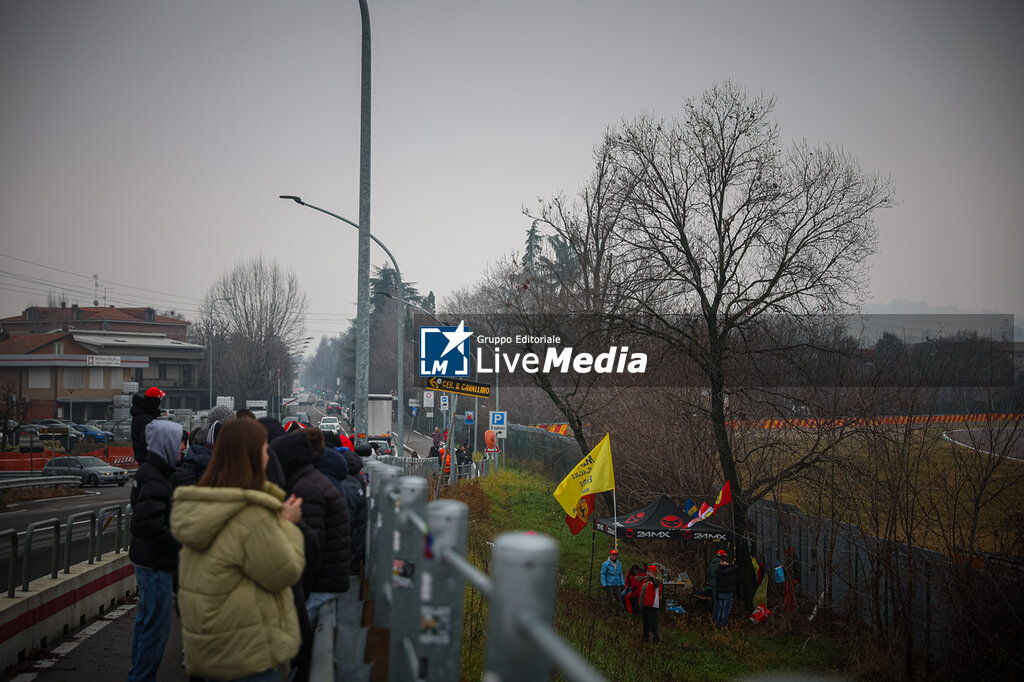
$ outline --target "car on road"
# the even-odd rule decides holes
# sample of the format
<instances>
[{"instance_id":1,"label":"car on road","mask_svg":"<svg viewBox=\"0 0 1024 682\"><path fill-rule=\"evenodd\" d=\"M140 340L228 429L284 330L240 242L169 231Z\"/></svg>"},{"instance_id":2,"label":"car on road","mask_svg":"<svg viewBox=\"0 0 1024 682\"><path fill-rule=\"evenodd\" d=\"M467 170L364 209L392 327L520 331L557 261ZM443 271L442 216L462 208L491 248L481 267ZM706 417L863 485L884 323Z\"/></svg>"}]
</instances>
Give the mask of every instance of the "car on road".
<instances>
[{"instance_id":1,"label":"car on road","mask_svg":"<svg viewBox=\"0 0 1024 682\"><path fill-rule=\"evenodd\" d=\"M129 480L129 473L124 469L110 465L98 457L88 456L74 456L70 457L56 457L49 460L42 469L42 476L78 476L83 484L94 487L107 483L115 483L120 486L124 486Z\"/></svg>"},{"instance_id":2,"label":"car on road","mask_svg":"<svg viewBox=\"0 0 1024 682\"><path fill-rule=\"evenodd\" d=\"M308 426L312 426L312 422L307 412L298 412L286 419L291 420L297 421Z\"/></svg>"},{"instance_id":3,"label":"car on road","mask_svg":"<svg viewBox=\"0 0 1024 682\"><path fill-rule=\"evenodd\" d=\"M342 408L340 404L332 401L327 404L326 409L326 414L331 415L342 416Z\"/></svg>"},{"instance_id":4,"label":"car on road","mask_svg":"<svg viewBox=\"0 0 1024 682\"><path fill-rule=\"evenodd\" d=\"M341 431L341 426L338 417L328 416L322 418L319 422L318 427L321 431L330 432L338 435Z\"/></svg>"},{"instance_id":5,"label":"car on road","mask_svg":"<svg viewBox=\"0 0 1024 682\"><path fill-rule=\"evenodd\" d=\"M381 440L370 440L369 444L376 449L379 456L389 456L393 454L392 447L389 442Z\"/></svg>"}]
</instances>

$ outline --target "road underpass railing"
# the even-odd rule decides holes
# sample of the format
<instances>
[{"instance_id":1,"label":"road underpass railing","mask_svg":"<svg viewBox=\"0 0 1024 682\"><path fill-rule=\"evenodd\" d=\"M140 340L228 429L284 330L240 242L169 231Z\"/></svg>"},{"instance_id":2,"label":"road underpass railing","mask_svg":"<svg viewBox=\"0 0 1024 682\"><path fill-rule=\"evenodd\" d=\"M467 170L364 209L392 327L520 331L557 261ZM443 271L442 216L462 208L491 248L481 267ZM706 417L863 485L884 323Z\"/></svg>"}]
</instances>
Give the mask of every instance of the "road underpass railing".
<instances>
[{"instance_id":1,"label":"road underpass railing","mask_svg":"<svg viewBox=\"0 0 1024 682\"><path fill-rule=\"evenodd\" d=\"M71 514L62 525L57 517L30 523L25 531L22 572L22 592L30 592L31 572L30 566L33 544L39 533L52 528L51 564L50 579L56 579L60 570L61 542L62 530L64 535L63 550L63 574L70 575L72 546L76 526L81 527L83 521L87 521L88 545L87 564L93 564L103 558L102 541L110 523L116 519L114 535L114 554L127 551L130 539L128 530L131 516L131 504L123 505L113 505ZM14 529L0 530L0 537L10 536L9 578L8 597L15 597L15 571L18 555L18 532Z\"/></svg>"},{"instance_id":2,"label":"road underpass railing","mask_svg":"<svg viewBox=\"0 0 1024 682\"><path fill-rule=\"evenodd\" d=\"M9 545L8 586L7 595L10 599L15 596L16 581L16 570L18 555L18 537L16 529L6 529L0 532L0 538L7 536L9 539Z\"/></svg>"},{"instance_id":3,"label":"road underpass railing","mask_svg":"<svg viewBox=\"0 0 1024 682\"><path fill-rule=\"evenodd\" d=\"M388 671L390 680L448 680L460 678L464 595L467 582L490 601L484 680L496 682L530 681L550 678L552 665L574 682L597 682L604 678L553 630L553 621L559 551L557 542L549 536L530 532L500 534L494 541L491 577L483 573L466 559L469 507L455 500L440 499L427 504L428 481L421 476L404 476L402 469L379 462L367 462L369 481L369 508L366 573L369 599L373 601L373 626L390 630Z\"/></svg>"}]
</instances>

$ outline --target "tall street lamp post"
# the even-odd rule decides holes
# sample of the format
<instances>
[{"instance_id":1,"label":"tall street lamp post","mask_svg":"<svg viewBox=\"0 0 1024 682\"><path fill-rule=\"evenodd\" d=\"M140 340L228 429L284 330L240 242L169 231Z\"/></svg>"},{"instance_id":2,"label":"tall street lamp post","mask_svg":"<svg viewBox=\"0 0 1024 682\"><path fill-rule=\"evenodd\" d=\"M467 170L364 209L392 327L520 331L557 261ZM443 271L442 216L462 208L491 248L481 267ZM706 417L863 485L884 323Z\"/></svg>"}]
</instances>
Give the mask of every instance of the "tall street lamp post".
<instances>
[{"instance_id":1,"label":"tall street lamp post","mask_svg":"<svg viewBox=\"0 0 1024 682\"><path fill-rule=\"evenodd\" d=\"M399 303L397 321L397 389L399 405L397 411L398 426L397 430L396 447L399 456L404 456L404 377L404 342L405 332L404 297L401 271L396 259L386 245L374 235L368 234L369 238L384 250L391 261L396 272ZM358 401L361 398L366 401L369 388L367 370L367 381L364 393L360 393L358 382L358 369L360 356L368 369L368 343L366 350L360 353L357 346L357 384L356 388L357 410L356 434L367 434L367 426L365 420L360 427ZM359 225L342 216L304 201L300 197L293 195L279 195L283 199L287 199L335 218L360 230Z\"/></svg>"},{"instance_id":2,"label":"tall street lamp post","mask_svg":"<svg viewBox=\"0 0 1024 682\"><path fill-rule=\"evenodd\" d=\"M367 0L359 0L361 20L361 89L358 226L357 303L356 374L355 378L356 428L357 433L368 433L369 356L369 284L371 225L370 220L371 160L371 47L370 24ZM399 383L399 401L403 392ZM403 437L400 420L400 443Z\"/></svg>"},{"instance_id":3,"label":"tall street lamp post","mask_svg":"<svg viewBox=\"0 0 1024 682\"><path fill-rule=\"evenodd\" d=\"M212 300L210 303L210 320L208 346L209 364L209 398L208 409L212 409L214 405L213 390L213 316L216 303L223 301L232 301L233 297L221 297Z\"/></svg>"}]
</instances>

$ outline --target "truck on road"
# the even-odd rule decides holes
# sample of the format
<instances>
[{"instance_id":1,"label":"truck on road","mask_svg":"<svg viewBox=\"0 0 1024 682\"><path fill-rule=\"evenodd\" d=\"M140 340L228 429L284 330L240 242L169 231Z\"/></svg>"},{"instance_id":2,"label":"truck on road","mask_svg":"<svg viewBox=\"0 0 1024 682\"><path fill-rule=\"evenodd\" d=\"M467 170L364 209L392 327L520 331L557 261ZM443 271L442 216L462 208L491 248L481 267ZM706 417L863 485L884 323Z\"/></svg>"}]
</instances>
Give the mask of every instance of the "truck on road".
<instances>
[{"instance_id":1,"label":"truck on road","mask_svg":"<svg viewBox=\"0 0 1024 682\"><path fill-rule=\"evenodd\" d=\"M391 446L391 435L393 404L394 397L389 394L370 394L368 398L367 441L385 441Z\"/></svg>"}]
</instances>

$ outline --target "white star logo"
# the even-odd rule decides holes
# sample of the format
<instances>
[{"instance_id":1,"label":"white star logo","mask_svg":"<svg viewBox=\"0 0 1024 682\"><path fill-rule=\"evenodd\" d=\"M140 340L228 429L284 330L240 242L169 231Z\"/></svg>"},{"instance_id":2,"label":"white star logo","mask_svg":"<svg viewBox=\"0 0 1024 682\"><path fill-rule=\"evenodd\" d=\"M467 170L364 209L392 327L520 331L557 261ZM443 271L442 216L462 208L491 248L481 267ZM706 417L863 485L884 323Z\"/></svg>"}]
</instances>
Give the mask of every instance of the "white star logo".
<instances>
[{"instance_id":1,"label":"white star logo","mask_svg":"<svg viewBox=\"0 0 1024 682\"><path fill-rule=\"evenodd\" d=\"M460 320L458 327L453 331L442 331L441 333L447 338L448 342L446 347L439 357L443 357L458 347L472 335L472 332L464 328L464 320Z\"/></svg>"}]
</instances>

